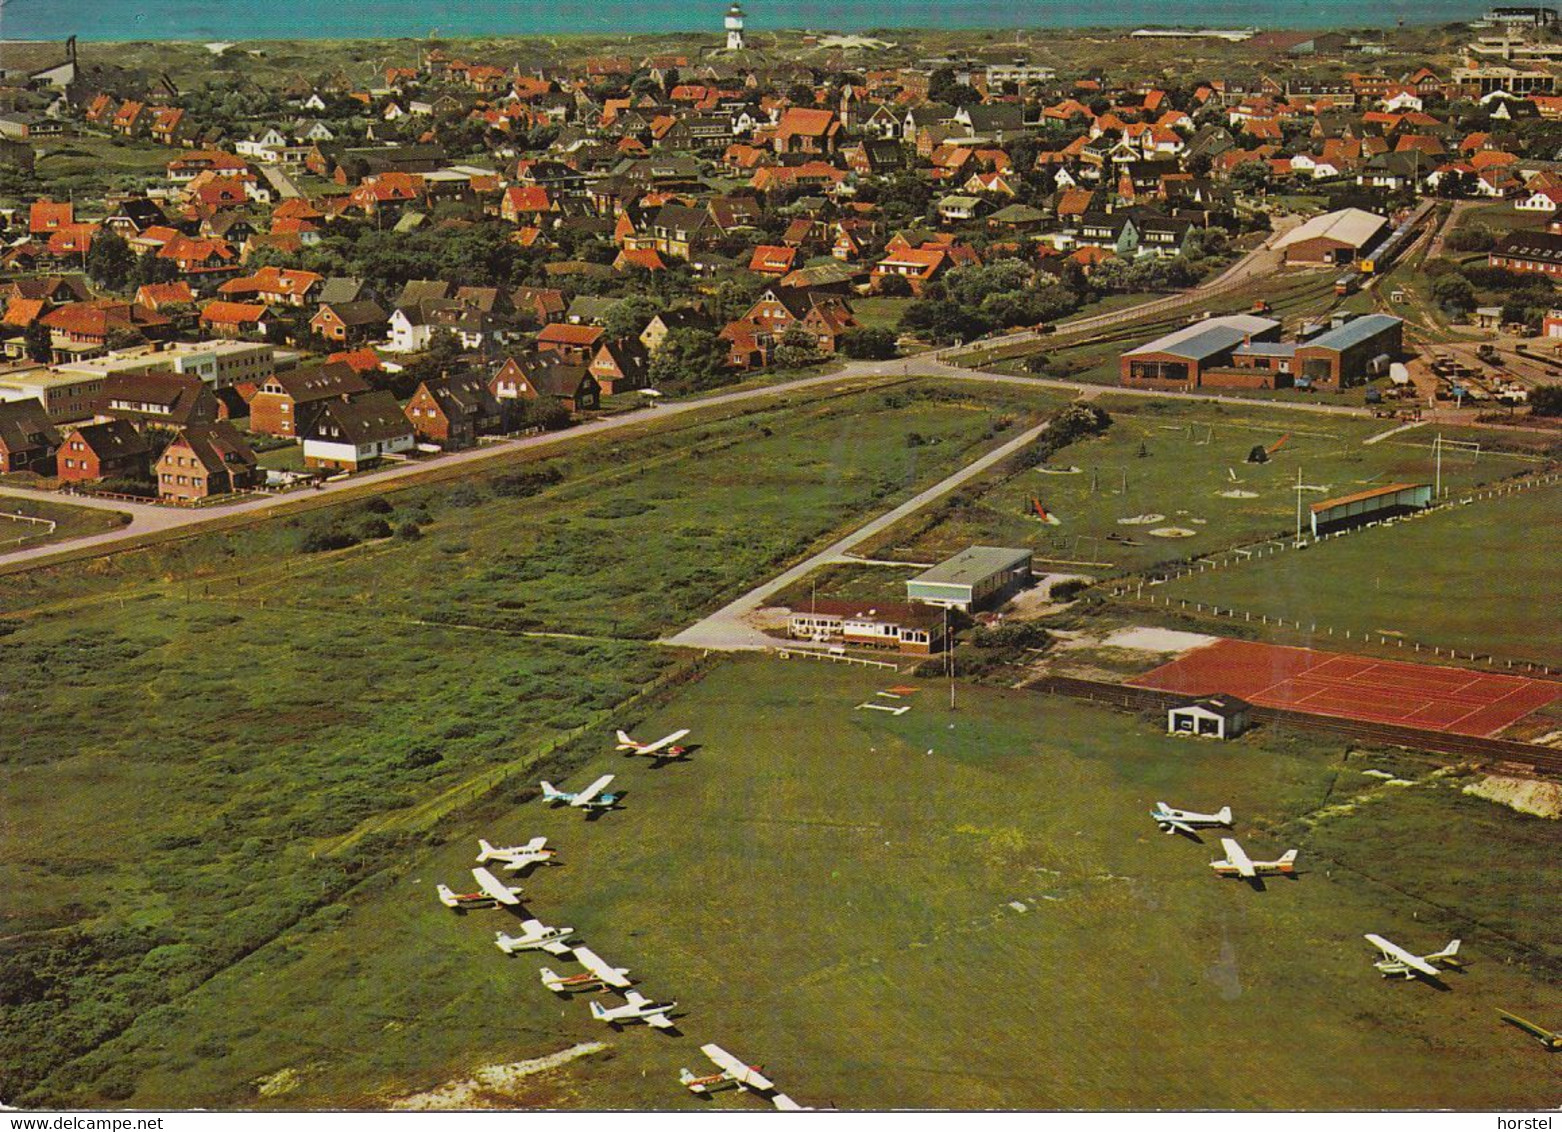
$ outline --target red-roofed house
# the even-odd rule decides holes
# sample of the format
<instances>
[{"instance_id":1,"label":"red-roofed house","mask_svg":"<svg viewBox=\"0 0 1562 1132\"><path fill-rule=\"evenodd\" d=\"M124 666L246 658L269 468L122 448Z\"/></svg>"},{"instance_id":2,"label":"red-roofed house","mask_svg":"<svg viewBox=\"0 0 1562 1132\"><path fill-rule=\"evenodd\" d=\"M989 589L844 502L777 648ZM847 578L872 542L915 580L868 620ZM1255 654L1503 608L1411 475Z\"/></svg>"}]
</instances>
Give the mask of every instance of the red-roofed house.
<instances>
[{"instance_id":1,"label":"red-roofed house","mask_svg":"<svg viewBox=\"0 0 1562 1132\"><path fill-rule=\"evenodd\" d=\"M793 107L785 111L777 125L773 148L779 153L834 153L838 145L838 137L841 126L833 111Z\"/></svg>"}]
</instances>

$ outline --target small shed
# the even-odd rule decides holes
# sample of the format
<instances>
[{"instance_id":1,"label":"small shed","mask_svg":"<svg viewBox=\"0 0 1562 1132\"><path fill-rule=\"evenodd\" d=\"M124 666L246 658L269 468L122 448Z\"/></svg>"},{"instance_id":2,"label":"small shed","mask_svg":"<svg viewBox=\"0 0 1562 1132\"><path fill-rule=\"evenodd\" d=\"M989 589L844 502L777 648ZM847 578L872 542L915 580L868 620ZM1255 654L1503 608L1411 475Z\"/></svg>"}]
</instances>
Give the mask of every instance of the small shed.
<instances>
[{"instance_id":1,"label":"small shed","mask_svg":"<svg viewBox=\"0 0 1562 1132\"><path fill-rule=\"evenodd\" d=\"M1186 701L1168 708L1167 725L1169 734L1230 739L1242 733L1250 724L1250 705L1237 697L1227 694L1219 694Z\"/></svg>"}]
</instances>

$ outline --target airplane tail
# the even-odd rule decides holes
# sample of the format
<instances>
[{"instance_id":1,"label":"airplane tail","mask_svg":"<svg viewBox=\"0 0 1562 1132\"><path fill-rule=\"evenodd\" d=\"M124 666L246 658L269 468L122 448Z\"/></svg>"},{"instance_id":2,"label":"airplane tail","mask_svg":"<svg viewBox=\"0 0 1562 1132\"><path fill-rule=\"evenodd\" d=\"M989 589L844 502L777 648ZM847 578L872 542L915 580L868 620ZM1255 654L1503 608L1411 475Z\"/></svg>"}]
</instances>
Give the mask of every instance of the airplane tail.
<instances>
[{"instance_id":1,"label":"airplane tail","mask_svg":"<svg viewBox=\"0 0 1562 1132\"><path fill-rule=\"evenodd\" d=\"M1285 872L1291 872L1298 855L1298 851L1294 849L1288 851L1279 858L1277 864L1280 869Z\"/></svg>"},{"instance_id":2,"label":"airplane tail","mask_svg":"<svg viewBox=\"0 0 1562 1132\"><path fill-rule=\"evenodd\" d=\"M1215 816L1223 823L1229 826L1232 821L1232 812L1230 806L1223 806Z\"/></svg>"},{"instance_id":3,"label":"airplane tail","mask_svg":"<svg viewBox=\"0 0 1562 1132\"><path fill-rule=\"evenodd\" d=\"M617 730L616 735L619 750L638 750L639 744L635 741L622 730Z\"/></svg>"},{"instance_id":4,"label":"airplane tail","mask_svg":"<svg viewBox=\"0 0 1562 1132\"><path fill-rule=\"evenodd\" d=\"M567 797L564 793L547 781L541 781L540 787L546 800L552 802L563 801Z\"/></svg>"},{"instance_id":5,"label":"airplane tail","mask_svg":"<svg viewBox=\"0 0 1562 1132\"><path fill-rule=\"evenodd\" d=\"M479 842L480 852L477 859L479 864L484 863L492 859L495 853L494 847L484 839L479 838Z\"/></svg>"},{"instance_id":6,"label":"airplane tail","mask_svg":"<svg viewBox=\"0 0 1562 1132\"><path fill-rule=\"evenodd\" d=\"M606 1011L597 1000L590 1002L591 1015L595 1018L601 1020L606 1020Z\"/></svg>"},{"instance_id":7,"label":"airplane tail","mask_svg":"<svg viewBox=\"0 0 1562 1132\"><path fill-rule=\"evenodd\" d=\"M1454 939L1442 950L1428 957L1430 959L1453 959L1457 954L1462 941L1459 939Z\"/></svg>"},{"instance_id":8,"label":"airplane tail","mask_svg":"<svg viewBox=\"0 0 1562 1132\"><path fill-rule=\"evenodd\" d=\"M454 892L446 884L438 884L436 887L436 892L440 900L449 906L454 907L457 902Z\"/></svg>"}]
</instances>

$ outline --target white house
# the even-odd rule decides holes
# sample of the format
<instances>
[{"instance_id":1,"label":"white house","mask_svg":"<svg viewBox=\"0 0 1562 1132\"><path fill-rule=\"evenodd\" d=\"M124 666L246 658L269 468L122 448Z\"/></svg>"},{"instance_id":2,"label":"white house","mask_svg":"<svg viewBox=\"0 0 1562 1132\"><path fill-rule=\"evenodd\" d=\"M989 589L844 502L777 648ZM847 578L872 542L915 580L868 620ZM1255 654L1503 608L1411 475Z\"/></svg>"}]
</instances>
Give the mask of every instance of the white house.
<instances>
[{"instance_id":1,"label":"white house","mask_svg":"<svg viewBox=\"0 0 1562 1132\"><path fill-rule=\"evenodd\" d=\"M1168 733L1174 735L1189 735L1222 739L1233 738L1247 728L1250 722L1250 705L1235 696L1218 694L1188 701L1168 709L1167 722Z\"/></svg>"},{"instance_id":2,"label":"white house","mask_svg":"<svg viewBox=\"0 0 1562 1132\"><path fill-rule=\"evenodd\" d=\"M391 315L388 324L389 334L385 349L395 353L416 353L428 348L434 327L423 319L421 310L415 306L410 310L398 307Z\"/></svg>"},{"instance_id":3,"label":"white house","mask_svg":"<svg viewBox=\"0 0 1562 1132\"><path fill-rule=\"evenodd\" d=\"M393 395L385 390L374 390L343 401L330 400L319 411L302 441L305 467L353 471L394 455L411 451L416 447L413 427Z\"/></svg>"}]
</instances>

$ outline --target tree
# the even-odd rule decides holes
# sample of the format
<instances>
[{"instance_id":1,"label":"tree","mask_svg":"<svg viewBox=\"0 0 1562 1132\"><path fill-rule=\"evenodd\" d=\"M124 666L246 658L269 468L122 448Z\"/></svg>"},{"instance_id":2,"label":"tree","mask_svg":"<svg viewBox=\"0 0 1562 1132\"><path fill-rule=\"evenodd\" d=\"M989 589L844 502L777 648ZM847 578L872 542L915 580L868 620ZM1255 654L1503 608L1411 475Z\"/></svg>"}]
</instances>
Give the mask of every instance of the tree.
<instances>
[{"instance_id":1,"label":"tree","mask_svg":"<svg viewBox=\"0 0 1562 1132\"><path fill-rule=\"evenodd\" d=\"M97 232L91 242L85 258L86 272L95 284L107 290L118 291L124 289L136 266L136 258L125 239L112 230L103 229Z\"/></svg>"},{"instance_id":2,"label":"tree","mask_svg":"<svg viewBox=\"0 0 1562 1132\"><path fill-rule=\"evenodd\" d=\"M970 87L959 82L953 69L949 67L941 67L934 70L929 78L928 89L928 97L931 101L953 105L973 101L973 92Z\"/></svg>"},{"instance_id":3,"label":"tree","mask_svg":"<svg viewBox=\"0 0 1562 1132\"><path fill-rule=\"evenodd\" d=\"M847 358L869 360L882 360L894 358L897 352L897 336L889 329L864 327L850 330L843 334L839 342L839 352Z\"/></svg>"},{"instance_id":4,"label":"tree","mask_svg":"<svg viewBox=\"0 0 1562 1132\"><path fill-rule=\"evenodd\" d=\"M452 330L446 327L439 327L432 331L426 357L433 367L442 370L456 363L463 351L460 341Z\"/></svg>"},{"instance_id":5,"label":"tree","mask_svg":"<svg viewBox=\"0 0 1562 1132\"><path fill-rule=\"evenodd\" d=\"M698 391L726 384L730 379L726 366L727 351L724 343L712 332L695 328L678 328L669 334L649 365L649 380L658 389Z\"/></svg>"},{"instance_id":6,"label":"tree","mask_svg":"<svg viewBox=\"0 0 1562 1132\"><path fill-rule=\"evenodd\" d=\"M789 369L810 365L819 360L817 340L800 325L795 323L785 330L780 343L775 352L775 362L780 368Z\"/></svg>"},{"instance_id":7,"label":"tree","mask_svg":"<svg viewBox=\"0 0 1562 1132\"><path fill-rule=\"evenodd\" d=\"M1267 166L1255 161L1249 161L1239 165L1230 175L1230 182L1234 188L1249 195L1261 195L1267 191L1269 180L1269 170Z\"/></svg>"},{"instance_id":8,"label":"tree","mask_svg":"<svg viewBox=\"0 0 1562 1132\"><path fill-rule=\"evenodd\" d=\"M626 297L610 308L604 320L605 337L615 340L638 336L661 308L647 296L637 294Z\"/></svg>"},{"instance_id":9,"label":"tree","mask_svg":"<svg viewBox=\"0 0 1562 1132\"><path fill-rule=\"evenodd\" d=\"M1462 317L1475 307L1476 299L1474 291L1469 281L1460 275L1447 275L1437 280L1432 287L1432 298L1453 316Z\"/></svg>"},{"instance_id":10,"label":"tree","mask_svg":"<svg viewBox=\"0 0 1562 1132\"><path fill-rule=\"evenodd\" d=\"M41 322L34 322L26 327L23 334L28 356L33 361L48 363L52 361L52 336L50 330Z\"/></svg>"},{"instance_id":11,"label":"tree","mask_svg":"<svg viewBox=\"0 0 1562 1132\"><path fill-rule=\"evenodd\" d=\"M881 295L889 297L906 297L912 295L912 287L909 281L905 277L898 275L884 275L879 278L876 285L877 292Z\"/></svg>"},{"instance_id":12,"label":"tree","mask_svg":"<svg viewBox=\"0 0 1562 1132\"><path fill-rule=\"evenodd\" d=\"M1534 387L1530 392L1529 402L1533 415L1549 417L1562 416L1562 386L1554 385Z\"/></svg>"}]
</instances>

